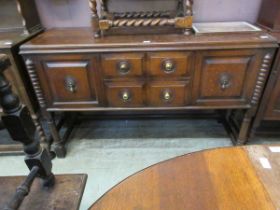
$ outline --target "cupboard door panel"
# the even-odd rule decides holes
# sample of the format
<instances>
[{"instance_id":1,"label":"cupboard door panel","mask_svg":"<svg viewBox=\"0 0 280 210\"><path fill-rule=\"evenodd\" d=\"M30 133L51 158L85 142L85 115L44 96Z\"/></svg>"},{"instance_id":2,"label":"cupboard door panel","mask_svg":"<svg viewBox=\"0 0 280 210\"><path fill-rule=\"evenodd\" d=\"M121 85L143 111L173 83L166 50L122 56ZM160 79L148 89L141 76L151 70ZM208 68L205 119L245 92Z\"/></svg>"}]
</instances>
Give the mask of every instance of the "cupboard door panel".
<instances>
[{"instance_id":1,"label":"cupboard door panel","mask_svg":"<svg viewBox=\"0 0 280 210\"><path fill-rule=\"evenodd\" d=\"M195 67L196 67L194 78L193 97L194 103L199 104L224 106L229 105L243 105L250 104L252 95L256 84L260 68L260 62L262 59L262 51L252 50L231 50L227 51L207 51L198 53Z\"/></svg>"},{"instance_id":2,"label":"cupboard door panel","mask_svg":"<svg viewBox=\"0 0 280 210\"><path fill-rule=\"evenodd\" d=\"M43 89L44 94L50 107L60 107L69 108L95 106L101 105L102 101L102 94L101 80L98 68L98 63L96 57L88 55L61 55L53 56L41 56L38 63L35 58L36 70L38 71L39 81Z\"/></svg>"}]
</instances>

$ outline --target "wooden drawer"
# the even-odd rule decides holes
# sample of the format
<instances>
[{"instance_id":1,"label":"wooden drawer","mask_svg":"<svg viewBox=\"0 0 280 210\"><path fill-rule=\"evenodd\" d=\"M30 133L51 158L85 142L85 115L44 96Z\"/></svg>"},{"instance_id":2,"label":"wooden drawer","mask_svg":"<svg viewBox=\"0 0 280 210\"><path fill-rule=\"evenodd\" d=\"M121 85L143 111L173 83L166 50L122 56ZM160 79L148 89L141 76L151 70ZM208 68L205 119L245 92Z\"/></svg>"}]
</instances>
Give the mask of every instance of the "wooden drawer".
<instances>
[{"instance_id":1,"label":"wooden drawer","mask_svg":"<svg viewBox=\"0 0 280 210\"><path fill-rule=\"evenodd\" d=\"M73 107L80 106L97 105L100 103L98 95L103 93L99 90L100 86L99 78L96 66L95 68L96 61L95 57L91 56L85 56L83 57L74 55L72 56L63 56L43 56L38 64L36 60L39 79L44 92L45 98L46 96L51 107Z\"/></svg>"},{"instance_id":2,"label":"wooden drawer","mask_svg":"<svg viewBox=\"0 0 280 210\"><path fill-rule=\"evenodd\" d=\"M153 106L163 107L170 106L178 107L181 106L185 106L189 101L189 94L190 90L186 87L188 87L188 83L186 82L153 82L148 85L147 90L147 97L148 105Z\"/></svg>"},{"instance_id":3,"label":"wooden drawer","mask_svg":"<svg viewBox=\"0 0 280 210\"><path fill-rule=\"evenodd\" d=\"M144 105L144 84L141 82L114 82L112 83L106 83L106 89L108 105L114 107L140 107Z\"/></svg>"},{"instance_id":4,"label":"wooden drawer","mask_svg":"<svg viewBox=\"0 0 280 210\"><path fill-rule=\"evenodd\" d=\"M149 53L148 56L148 74L151 76L189 76L192 64L192 59L191 61L192 53L186 52L159 52L157 53Z\"/></svg>"},{"instance_id":5,"label":"wooden drawer","mask_svg":"<svg viewBox=\"0 0 280 210\"><path fill-rule=\"evenodd\" d=\"M102 55L102 67L104 76L108 78L113 77L122 77L141 76L143 73L143 60L144 56L143 54L135 53L120 53L116 54L108 54Z\"/></svg>"},{"instance_id":6,"label":"wooden drawer","mask_svg":"<svg viewBox=\"0 0 280 210\"><path fill-rule=\"evenodd\" d=\"M203 52L199 53L197 57L195 77L194 78L194 83L193 94L195 103L198 103L212 105L242 105L250 103L250 99L252 95L255 86L260 66L256 59L260 60L262 55L261 51L239 50L241 51L221 51Z\"/></svg>"}]
</instances>

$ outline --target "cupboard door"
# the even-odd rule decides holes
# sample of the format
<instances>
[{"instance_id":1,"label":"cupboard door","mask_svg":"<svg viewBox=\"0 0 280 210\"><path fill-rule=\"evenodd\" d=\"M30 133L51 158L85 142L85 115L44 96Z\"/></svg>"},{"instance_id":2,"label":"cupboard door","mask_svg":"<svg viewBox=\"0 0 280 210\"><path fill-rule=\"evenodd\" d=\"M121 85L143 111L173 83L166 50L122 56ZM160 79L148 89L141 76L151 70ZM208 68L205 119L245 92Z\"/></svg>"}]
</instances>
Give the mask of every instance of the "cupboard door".
<instances>
[{"instance_id":1,"label":"cupboard door","mask_svg":"<svg viewBox=\"0 0 280 210\"><path fill-rule=\"evenodd\" d=\"M219 106L244 105L249 104L251 99L258 75L260 67L261 55L262 55L261 51L251 50L241 50L237 51L233 50L234 51L210 51L198 53L196 63L196 69L194 77L193 99L196 104L216 105Z\"/></svg>"},{"instance_id":2,"label":"cupboard door","mask_svg":"<svg viewBox=\"0 0 280 210\"><path fill-rule=\"evenodd\" d=\"M61 56L44 56L40 57L37 63L37 67L40 82L43 88L44 94L47 98L49 106L54 107L63 107L67 108L71 107L96 106L100 104L100 96L102 88L100 88L100 78L97 66L97 59L93 56L59 55Z\"/></svg>"}]
</instances>

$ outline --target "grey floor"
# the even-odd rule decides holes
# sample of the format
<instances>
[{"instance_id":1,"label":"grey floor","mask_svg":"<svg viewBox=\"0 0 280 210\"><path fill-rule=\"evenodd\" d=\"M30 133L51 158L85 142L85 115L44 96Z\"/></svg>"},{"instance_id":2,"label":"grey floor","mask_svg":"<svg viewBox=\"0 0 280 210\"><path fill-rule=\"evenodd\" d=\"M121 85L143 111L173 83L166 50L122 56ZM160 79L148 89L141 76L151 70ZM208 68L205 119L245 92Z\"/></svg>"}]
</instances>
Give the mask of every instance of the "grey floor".
<instances>
[{"instance_id":1,"label":"grey floor","mask_svg":"<svg viewBox=\"0 0 280 210\"><path fill-rule=\"evenodd\" d=\"M130 175L142 169L159 162L168 159L184 154L205 149L218 147L233 146L222 125L215 120L154 119L152 120L86 120L76 126L74 131L67 146L68 153L66 159L55 159L53 162L55 174L76 173L84 173L88 174L88 180L80 209L86 209L103 194L119 182ZM22 156L7 156L5 157L0 157L0 176L13 175L24 175L29 172L24 164ZM280 141L276 138L257 138L252 144L280 143Z\"/></svg>"}]
</instances>

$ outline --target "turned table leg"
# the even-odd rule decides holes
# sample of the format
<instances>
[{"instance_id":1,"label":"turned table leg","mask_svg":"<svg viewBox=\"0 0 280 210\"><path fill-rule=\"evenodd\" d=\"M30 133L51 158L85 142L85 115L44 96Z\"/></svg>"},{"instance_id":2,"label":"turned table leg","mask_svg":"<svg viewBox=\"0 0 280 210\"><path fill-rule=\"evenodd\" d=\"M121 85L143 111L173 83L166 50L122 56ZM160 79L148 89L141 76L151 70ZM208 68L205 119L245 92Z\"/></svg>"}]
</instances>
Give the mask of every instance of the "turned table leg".
<instances>
[{"instance_id":1,"label":"turned table leg","mask_svg":"<svg viewBox=\"0 0 280 210\"><path fill-rule=\"evenodd\" d=\"M245 145L249 138L249 135L251 127L253 116L251 113L251 110L247 110L245 114L241 124L239 133L236 140L236 145Z\"/></svg>"},{"instance_id":2,"label":"turned table leg","mask_svg":"<svg viewBox=\"0 0 280 210\"><path fill-rule=\"evenodd\" d=\"M272 52L268 52L264 54L257 78L256 84L251 98L250 104L251 108L248 109L243 113L241 109L239 112L240 113L244 114L243 115L240 126L237 119L239 118L236 113L237 110L229 112L231 114L228 114L225 120L225 126L226 128L229 132L231 136L234 143L234 144L239 145L243 145L247 143L249 139L252 135L253 124L253 120L256 116L257 111L259 103L261 99L264 87L265 87L265 82L268 76L273 57L273 53Z\"/></svg>"},{"instance_id":3,"label":"turned table leg","mask_svg":"<svg viewBox=\"0 0 280 210\"><path fill-rule=\"evenodd\" d=\"M25 62L26 67L28 71L36 96L39 103L43 118L46 120L49 129L53 140L53 144L52 147L57 157L61 158L65 157L66 153L66 150L63 142L56 127L55 121L54 120L51 115L46 109L47 106L44 97L42 89L41 89L37 73L36 72L35 66L32 60L30 59L26 59Z\"/></svg>"},{"instance_id":4,"label":"turned table leg","mask_svg":"<svg viewBox=\"0 0 280 210\"><path fill-rule=\"evenodd\" d=\"M99 24L99 19L97 11L97 4L96 0L89 0L89 4L91 11L91 23L94 35L95 38L99 38L101 34Z\"/></svg>"},{"instance_id":5,"label":"turned table leg","mask_svg":"<svg viewBox=\"0 0 280 210\"><path fill-rule=\"evenodd\" d=\"M45 110L43 110L43 115L46 120L53 139L53 143L51 147L55 154L58 158L64 158L66 155L66 149L64 144L65 144L62 138L60 137L59 132L56 125L55 121L49 112Z\"/></svg>"}]
</instances>

